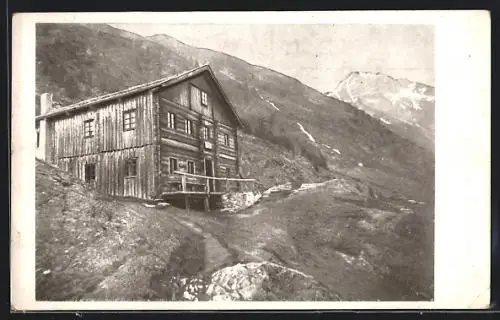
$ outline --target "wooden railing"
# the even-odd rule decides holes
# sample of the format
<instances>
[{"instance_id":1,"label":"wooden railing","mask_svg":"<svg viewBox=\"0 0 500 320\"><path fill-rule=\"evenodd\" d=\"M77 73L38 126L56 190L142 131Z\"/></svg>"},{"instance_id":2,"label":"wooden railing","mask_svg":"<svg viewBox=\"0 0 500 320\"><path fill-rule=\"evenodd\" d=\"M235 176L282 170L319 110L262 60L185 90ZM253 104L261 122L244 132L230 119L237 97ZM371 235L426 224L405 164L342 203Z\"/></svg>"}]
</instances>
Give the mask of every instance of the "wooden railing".
<instances>
[{"instance_id":1,"label":"wooden railing","mask_svg":"<svg viewBox=\"0 0 500 320\"><path fill-rule=\"evenodd\" d=\"M238 192L243 190L250 191L254 189L254 184L256 179L229 178L227 177L216 177L200 175L192 174L184 172L178 171L174 171L175 174L179 174L181 177L181 192L190 192L187 190L187 186L189 183L188 178L196 178L200 181L204 182L204 193L223 192L228 192L230 189L231 183L236 183ZM224 188L221 188L221 184L216 184L216 181L223 182Z\"/></svg>"}]
</instances>

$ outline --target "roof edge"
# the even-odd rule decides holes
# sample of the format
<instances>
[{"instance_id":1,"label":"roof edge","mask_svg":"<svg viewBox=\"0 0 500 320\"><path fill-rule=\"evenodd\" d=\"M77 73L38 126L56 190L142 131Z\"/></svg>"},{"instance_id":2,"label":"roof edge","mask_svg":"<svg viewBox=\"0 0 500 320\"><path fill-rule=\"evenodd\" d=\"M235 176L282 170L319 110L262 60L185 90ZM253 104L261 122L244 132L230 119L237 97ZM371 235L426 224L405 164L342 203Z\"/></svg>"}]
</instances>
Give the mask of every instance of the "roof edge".
<instances>
[{"instance_id":1,"label":"roof edge","mask_svg":"<svg viewBox=\"0 0 500 320\"><path fill-rule=\"evenodd\" d=\"M109 93L88 99L66 106L54 109L53 109L47 114L37 116L35 119L38 120L55 117L60 115L74 112L94 105L100 103L114 100L162 86L171 81L170 85L176 83L185 77L186 79L196 75L204 71L209 70L213 73L208 63L200 66L175 75L166 77L141 84L129 87L125 89Z\"/></svg>"},{"instance_id":2,"label":"roof edge","mask_svg":"<svg viewBox=\"0 0 500 320\"><path fill-rule=\"evenodd\" d=\"M165 87L170 86L200 74L203 72L208 71L220 94L225 102L229 107L233 114L239 128L243 128L244 124L240 117L239 117L235 107L230 100L209 64L204 64L200 66L172 76L166 77L131 87L118 91L87 99L67 106L51 110L49 113L42 115L35 116L35 121L55 117L66 114L67 115L93 106L97 104L110 101L156 88Z\"/></svg>"}]
</instances>

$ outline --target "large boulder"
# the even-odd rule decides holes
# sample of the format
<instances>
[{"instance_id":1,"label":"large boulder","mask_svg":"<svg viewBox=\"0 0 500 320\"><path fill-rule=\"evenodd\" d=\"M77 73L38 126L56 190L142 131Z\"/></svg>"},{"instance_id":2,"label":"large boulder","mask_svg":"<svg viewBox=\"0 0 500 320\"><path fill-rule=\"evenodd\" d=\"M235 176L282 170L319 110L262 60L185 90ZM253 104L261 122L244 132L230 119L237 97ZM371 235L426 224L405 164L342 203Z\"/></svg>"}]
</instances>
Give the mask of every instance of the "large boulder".
<instances>
[{"instance_id":1,"label":"large boulder","mask_svg":"<svg viewBox=\"0 0 500 320\"><path fill-rule=\"evenodd\" d=\"M282 301L305 300L311 301L318 300L330 300L335 299L329 292L310 276L296 270L268 262L251 262L253 263L239 264L224 268L212 274L206 293L209 300L220 301L232 301L236 300L245 301Z\"/></svg>"},{"instance_id":2,"label":"large boulder","mask_svg":"<svg viewBox=\"0 0 500 320\"><path fill-rule=\"evenodd\" d=\"M221 211L229 212L231 213L239 211L249 207L256 203L262 196L259 192L237 192L233 193L228 193L223 195L221 200L221 204L222 208Z\"/></svg>"}]
</instances>

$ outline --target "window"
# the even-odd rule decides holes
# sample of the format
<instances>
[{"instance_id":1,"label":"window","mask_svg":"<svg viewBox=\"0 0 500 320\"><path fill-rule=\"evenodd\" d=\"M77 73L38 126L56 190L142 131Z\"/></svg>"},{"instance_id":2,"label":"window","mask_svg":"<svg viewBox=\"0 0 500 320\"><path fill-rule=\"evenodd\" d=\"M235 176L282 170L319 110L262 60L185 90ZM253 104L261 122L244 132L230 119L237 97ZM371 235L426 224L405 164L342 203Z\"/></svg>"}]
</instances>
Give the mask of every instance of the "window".
<instances>
[{"instance_id":1,"label":"window","mask_svg":"<svg viewBox=\"0 0 500 320\"><path fill-rule=\"evenodd\" d=\"M201 104L206 107L208 107L208 97L207 93L201 90L200 89L201 97Z\"/></svg>"},{"instance_id":2,"label":"window","mask_svg":"<svg viewBox=\"0 0 500 320\"><path fill-rule=\"evenodd\" d=\"M85 181L87 182L91 182L95 181L96 176L95 175L95 164L85 164Z\"/></svg>"},{"instance_id":3,"label":"window","mask_svg":"<svg viewBox=\"0 0 500 320\"><path fill-rule=\"evenodd\" d=\"M178 170L178 166L177 159L175 158L170 158L169 163L170 167L169 165L169 173L172 174L173 174L175 170L176 171Z\"/></svg>"},{"instance_id":4,"label":"window","mask_svg":"<svg viewBox=\"0 0 500 320\"><path fill-rule=\"evenodd\" d=\"M137 160L136 158L126 159L125 172L125 177L135 177L137 174Z\"/></svg>"},{"instance_id":5,"label":"window","mask_svg":"<svg viewBox=\"0 0 500 320\"><path fill-rule=\"evenodd\" d=\"M187 134L192 135L194 131L193 128L193 122L191 120L187 119L185 121L185 130Z\"/></svg>"},{"instance_id":6,"label":"window","mask_svg":"<svg viewBox=\"0 0 500 320\"><path fill-rule=\"evenodd\" d=\"M203 139L206 140L211 139L212 137L212 133L210 129L211 128L207 126L203 126Z\"/></svg>"},{"instance_id":7,"label":"window","mask_svg":"<svg viewBox=\"0 0 500 320\"><path fill-rule=\"evenodd\" d=\"M225 134L224 132L223 137L223 141L224 145L229 146L229 138L228 134Z\"/></svg>"},{"instance_id":8,"label":"window","mask_svg":"<svg viewBox=\"0 0 500 320\"><path fill-rule=\"evenodd\" d=\"M89 138L94 136L94 121L95 120L92 119L84 121L84 136L85 138Z\"/></svg>"},{"instance_id":9,"label":"window","mask_svg":"<svg viewBox=\"0 0 500 320\"><path fill-rule=\"evenodd\" d=\"M40 144L40 130L38 127L36 130L36 147L38 148Z\"/></svg>"},{"instance_id":10,"label":"window","mask_svg":"<svg viewBox=\"0 0 500 320\"><path fill-rule=\"evenodd\" d=\"M174 114L170 112L167 113L168 121L168 127L171 128L175 129L176 127L176 118L175 114Z\"/></svg>"},{"instance_id":11,"label":"window","mask_svg":"<svg viewBox=\"0 0 500 320\"><path fill-rule=\"evenodd\" d=\"M133 130L135 129L136 121L136 110L134 109L126 111L123 112L123 130L126 131Z\"/></svg>"},{"instance_id":12,"label":"window","mask_svg":"<svg viewBox=\"0 0 500 320\"><path fill-rule=\"evenodd\" d=\"M230 175L230 168L224 166L220 166L220 167L222 174L223 174L227 177L231 176Z\"/></svg>"},{"instance_id":13,"label":"window","mask_svg":"<svg viewBox=\"0 0 500 320\"><path fill-rule=\"evenodd\" d=\"M195 165L193 161L187 161L187 165L188 173L193 174L195 173Z\"/></svg>"}]
</instances>

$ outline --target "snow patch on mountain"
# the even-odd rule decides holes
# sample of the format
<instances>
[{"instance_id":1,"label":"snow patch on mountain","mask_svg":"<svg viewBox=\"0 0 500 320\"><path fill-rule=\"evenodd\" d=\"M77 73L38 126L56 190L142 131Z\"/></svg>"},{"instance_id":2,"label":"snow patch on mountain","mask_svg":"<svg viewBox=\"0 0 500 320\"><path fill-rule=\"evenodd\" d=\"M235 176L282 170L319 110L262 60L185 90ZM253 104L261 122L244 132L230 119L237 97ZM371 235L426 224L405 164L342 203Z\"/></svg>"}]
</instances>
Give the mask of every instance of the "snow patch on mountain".
<instances>
[{"instance_id":1,"label":"snow patch on mountain","mask_svg":"<svg viewBox=\"0 0 500 320\"><path fill-rule=\"evenodd\" d=\"M303 124L301 124L297 122L297 124L302 132L306 135L311 142L316 143L315 139L314 138L310 133L306 131L302 125Z\"/></svg>"},{"instance_id":2,"label":"snow patch on mountain","mask_svg":"<svg viewBox=\"0 0 500 320\"><path fill-rule=\"evenodd\" d=\"M257 92L261 100L265 101L266 102L276 110L279 111L281 110L271 101L266 98L262 97L262 95L258 92L260 91L256 89Z\"/></svg>"},{"instance_id":3,"label":"snow patch on mountain","mask_svg":"<svg viewBox=\"0 0 500 320\"><path fill-rule=\"evenodd\" d=\"M401 87L400 91L394 92L389 91L385 93L385 97L386 97L394 104L399 103L404 107L409 104L401 103L403 100L408 99L410 103L408 107L417 110L422 110L421 101L434 102L436 97L424 94L425 88L416 89L416 83L412 83L406 87Z\"/></svg>"},{"instance_id":4,"label":"snow patch on mountain","mask_svg":"<svg viewBox=\"0 0 500 320\"><path fill-rule=\"evenodd\" d=\"M280 110L272 101L266 100L268 103L278 111L280 111Z\"/></svg>"}]
</instances>

